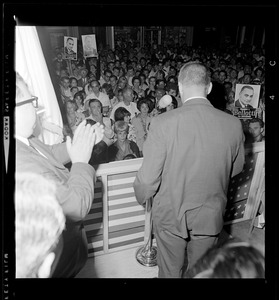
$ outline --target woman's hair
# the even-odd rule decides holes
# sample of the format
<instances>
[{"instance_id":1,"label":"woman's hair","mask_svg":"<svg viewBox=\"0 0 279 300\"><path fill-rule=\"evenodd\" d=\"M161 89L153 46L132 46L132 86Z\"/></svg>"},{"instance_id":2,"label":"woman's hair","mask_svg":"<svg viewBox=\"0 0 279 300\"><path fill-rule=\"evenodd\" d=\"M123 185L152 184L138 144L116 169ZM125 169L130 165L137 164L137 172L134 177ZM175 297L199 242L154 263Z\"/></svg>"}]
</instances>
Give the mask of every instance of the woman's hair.
<instances>
[{"instance_id":1,"label":"woman's hair","mask_svg":"<svg viewBox=\"0 0 279 300\"><path fill-rule=\"evenodd\" d=\"M191 275L196 278L264 278L265 274L265 260L262 253L251 245L245 242L229 242L220 247L216 246L209 249L197 262L191 270Z\"/></svg>"},{"instance_id":2,"label":"woman's hair","mask_svg":"<svg viewBox=\"0 0 279 300\"><path fill-rule=\"evenodd\" d=\"M127 109L123 107L120 107L116 109L114 114L114 118L115 122L118 121L124 121L124 117L127 116L131 116L131 114Z\"/></svg>"},{"instance_id":3,"label":"woman's hair","mask_svg":"<svg viewBox=\"0 0 279 300\"><path fill-rule=\"evenodd\" d=\"M75 101L73 100L69 100L65 102L65 108L67 109L68 104L71 104L75 106L75 109L77 109L77 105Z\"/></svg>"},{"instance_id":4,"label":"woman's hair","mask_svg":"<svg viewBox=\"0 0 279 300\"><path fill-rule=\"evenodd\" d=\"M137 108L140 112L141 105L145 103L145 105L146 103L149 109L148 112L149 113L153 110L154 106L152 102L149 98L142 98L144 99L140 99L137 103Z\"/></svg>"},{"instance_id":5,"label":"woman's hair","mask_svg":"<svg viewBox=\"0 0 279 300\"><path fill-rule=\"evenodd\" d=\"M134 81L137 80L139 81L139 84L141 84L141 81L139 76L134 76L132 79L132 83L134 86Z\"/></svg>"},{"instance_id":6,"label":"woman's hair","mask_svg":"<svg viewBox=\"0 0 279 300\"><path fill-rule=\"evenodd\" d=\"M114 125L114 132L117 133L121 132L122 131L126 131L127 135L128 134L129 128L129 126L127 122L120 120L118 121L116 121Z\"/></svg>"},{"instance_id":7,"label":"woman's hair","mask_svg":"<svg viewBox=\"0 0 279 300\"><path fill-rule=\"evenodd\" d=\"M82 106L84 103L84 93L81 91L77 91L79 92L75 93L74 97L74 101L77 97L80 97L81 98Z\"/></svg>"}]
</instances>

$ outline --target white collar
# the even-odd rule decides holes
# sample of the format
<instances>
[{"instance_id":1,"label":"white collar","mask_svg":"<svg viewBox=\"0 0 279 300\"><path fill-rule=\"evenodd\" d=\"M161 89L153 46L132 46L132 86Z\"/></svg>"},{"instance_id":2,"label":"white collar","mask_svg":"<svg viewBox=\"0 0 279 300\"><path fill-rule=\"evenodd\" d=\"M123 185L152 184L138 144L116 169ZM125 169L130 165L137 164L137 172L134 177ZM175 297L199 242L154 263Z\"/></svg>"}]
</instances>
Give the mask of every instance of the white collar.
<instances>
[{"instance_id":1,"label":"white collar","mask_svg":"<svg viewBox=\"0 0 279 300\"><path fill-rule=\"evenodd\" d=\"M188 98L182 102L184 103L192 99L199 98L203 98L201 99L209 100L207 98L200 96L196 96Z\"/></svg>"},{"instance_id":2,"label":"white collar","mask_svg":"<svg viewBox=\"0 0 279 300\"><path fill-rule=\"evenodd\" d=\"M16 134L15 138L19 140L28 146L30 146L29 141L28 139L20 136L18 136Z\"/></svg>"}]
</instances>

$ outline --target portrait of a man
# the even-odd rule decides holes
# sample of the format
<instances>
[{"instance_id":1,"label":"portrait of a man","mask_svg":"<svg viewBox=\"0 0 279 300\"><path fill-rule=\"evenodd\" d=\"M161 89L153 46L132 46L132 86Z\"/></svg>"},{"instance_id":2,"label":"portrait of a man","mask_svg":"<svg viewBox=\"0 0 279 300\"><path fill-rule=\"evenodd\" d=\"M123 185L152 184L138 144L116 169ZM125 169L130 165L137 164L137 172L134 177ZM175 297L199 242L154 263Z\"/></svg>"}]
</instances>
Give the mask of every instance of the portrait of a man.
<instances>
[{"instance_id":1,"label":"portrait of a man","mask_svg":"<svg viewBox=\"0 0 279 300\"><path fill-rule=\"evenodd\" d=\"M76 60L77 58L76 47L77 49L77 44L76 40L78 39L71 37L64 37L64 51L65 59L71 59Z\"/></svg>"},{"instance_id":2,"label":"portrait of a man","mask_svg":"<svg viewBox=\"0 0 279 300\"><path fill-rule=\"evenodd\" d=\"M235 107L240 108L252 109L258 107L259 97L259 92L260 86L250 85L241 84L237 84L236 86L235 99L235 104L234 102Z\"/></svg>"},{"instance_id":3,"label":"portrait of a man","mask_svg":"<svg viewBox=\"0 0 279 300\"><path fill-rule=\"evenodd\" d=\"M84 57L96 57L98 56L96 42L95 35L84 35L83 37L82 35L83 49Z\"/></svg>"}]
</instances>

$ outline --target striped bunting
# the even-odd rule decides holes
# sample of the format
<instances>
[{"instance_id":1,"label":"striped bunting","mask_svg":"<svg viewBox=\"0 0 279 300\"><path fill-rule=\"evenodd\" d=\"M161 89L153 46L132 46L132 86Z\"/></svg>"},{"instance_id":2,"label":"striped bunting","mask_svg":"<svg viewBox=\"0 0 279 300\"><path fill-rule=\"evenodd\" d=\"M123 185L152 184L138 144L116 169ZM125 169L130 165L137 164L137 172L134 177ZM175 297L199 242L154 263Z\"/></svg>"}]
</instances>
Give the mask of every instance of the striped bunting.
<instances>
[{"instance_id":1,"label":"striped bunting","mask_svg":"<svg viewBox=\"0 0 279 300\"><path fill-rule=\"evenodd\" d=\"M94 197L92 205L90 210L88 214L84 219L84 225L87 237L88 243L88 249L89 253L93 253L94 248L94 253L103 250L103 208L102 189L102 185L101 178L97 178L94 189Z\"/></svg>"},{"instance_id":2,"label":"striped bunting","mask_svg":"<svg viewBox=\"0 0 279 300\"><path fill-rule=\"evenodd\" d=\"M139 243L144 240L144 233L145 211L143 207L139 205L135 197L134 192L133 185L135 178L137 172L130 172L126 173L118 174L108 176L108 206L109 228L109 249L111 249Z\"/></svg>"},{"instance_id":3,"label":"striped bunting","mask_svg":"<svg viewBox=\"0 0 279 300\"><path fill-rule=\"evenodd\" d=\"M107 180L108 189L107 193L108 197L108 246L109 250L117 250L124 249L128 247L134 247L142 244L144 240L145 210L137 201L134 194L133 184L137 172L132 172L122 173L120 174L108 175ZM104 239L103 235L104 231L103 222L103 186L100 178L98 178L94 190L94 199L89 214L85 217L84 222L88 243L88 257L104 253Z\"/></svg>"}]
</instances>

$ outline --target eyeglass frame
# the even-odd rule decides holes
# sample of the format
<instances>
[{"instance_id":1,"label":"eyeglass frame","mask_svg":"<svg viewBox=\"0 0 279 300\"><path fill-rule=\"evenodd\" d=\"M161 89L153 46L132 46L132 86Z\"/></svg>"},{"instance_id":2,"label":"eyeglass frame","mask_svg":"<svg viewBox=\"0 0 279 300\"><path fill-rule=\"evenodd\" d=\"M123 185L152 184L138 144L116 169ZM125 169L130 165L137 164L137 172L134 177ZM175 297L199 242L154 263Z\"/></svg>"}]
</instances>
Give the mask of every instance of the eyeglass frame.
<instances>
[{"instance_id":1,"label":"eyeglass frame","mask_svg":"<svg viewBox=\"0 0 279 300\"><path fill-rule=\"evenodd\" d=\"M30 102L31 102L34 108L38 108L38 97L36 96L32 96L32 98L26 100L15 104L17 105L15 106L21 106ZM35 100L35 104L34 106L34 102Z\"/></svg>"}]
</instances>

